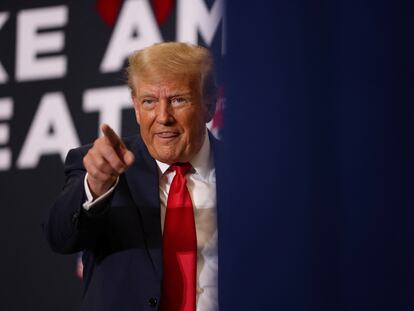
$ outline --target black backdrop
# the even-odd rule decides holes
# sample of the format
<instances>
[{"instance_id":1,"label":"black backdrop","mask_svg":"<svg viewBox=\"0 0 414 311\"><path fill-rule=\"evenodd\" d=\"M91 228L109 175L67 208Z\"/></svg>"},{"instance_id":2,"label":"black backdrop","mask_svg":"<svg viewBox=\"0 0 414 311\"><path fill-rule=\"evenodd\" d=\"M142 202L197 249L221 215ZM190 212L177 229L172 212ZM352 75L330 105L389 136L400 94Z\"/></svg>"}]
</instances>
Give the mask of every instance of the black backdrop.
<instances>
[{"instance_id":1,"label":"black backdrop","mask_svg":"<svg viewBox=\"0 0 414 311\"><path fill-rule=\"evenodd\" d=\"M222 133L224 148L218 168L221 185L219 193L220 257L220 310L411 310L414 306L413 152L412 137L414 131L413 86L413 4L401 0L317 1L292 0L286 1L229 1L226 6L226 52L223 63L219 62L226 93L225 125ZM101 114L85 110L83 93L94 88L123 86L122 69L102 73L99 69L114 29L110 17L105 20L96 11L97 1L4 1L0 2L0 23L6 11L9 17L0 29L0 62L8 76L8 82L0 81L0 182L2 193L0 310L75 310L79 304L81 284L75 275L76 256L52 255L43 238L40 227L43 215L59 190L63 179L61 150L68 146L56 142L48 147L47 138L59 137L69 145L71 130L61 131L63 120L71 119L81 144L94 140ZM67 73L61 77L22 81L16 74L16 40L18 15L23 10L61 5L67 6L67 21L46 31L64 31L64 45L37 57L67 56ZM42 112L48 126L29 148L29 159L19 161L44 95L56 92L64 94L53 98L49 107L66 107L70 113L54 118ZM163 40L177 40L177 15L175 9L163 23L158 23ZM196 41L211 46L217 52L223 49L220 23L211 40L200 30ZM128 134L137 130L128 108L122 110L121 133ZM30 155L36 154L36 145L43 152L38 163L30 162ZM118 1L107 0L110 5L115 13ZM204 2L211 13L215 0ZM129 0L149 4L153 1ZM139 31L131 36L144 36Z\"/></svg>"},{"instance_id":2,"label":"black backdrop","mask_svg":"<svg viewBox=\"0 0 414 311\"><path fill-rule=\"evenodd\" d=\"M91 0L87 1L49 0L28 1L1 0L0 7L0 173L2 220L0 228L0 283L0 310L78 310L81 294L81 282L76 275L77 255L65 256L52 253L42 235L41 224L51 204L63 185L63 159L67 149L91 142L96 138L101 121L105 119L123 135L130 135L138 132L125 83L124 68L125 58L115 57L119 61L109 69L102 69L106 53L112 48L121 56L157 41L181 40L195 42L211 47L215 53L220 64L223 35L222 1L170 1L174 5L164 15L160 13L168 1L159 2L144 0L119 1L115 0ZM179 30L180 20L188 20L187 27L190 31ZM38 68L42 61L48 62L46 67ZM201 22L197 14L207 15ZM116 31L121 25L125 31ZM179 12L178 5L183 7Z\"/></svg>"}]
</instances>

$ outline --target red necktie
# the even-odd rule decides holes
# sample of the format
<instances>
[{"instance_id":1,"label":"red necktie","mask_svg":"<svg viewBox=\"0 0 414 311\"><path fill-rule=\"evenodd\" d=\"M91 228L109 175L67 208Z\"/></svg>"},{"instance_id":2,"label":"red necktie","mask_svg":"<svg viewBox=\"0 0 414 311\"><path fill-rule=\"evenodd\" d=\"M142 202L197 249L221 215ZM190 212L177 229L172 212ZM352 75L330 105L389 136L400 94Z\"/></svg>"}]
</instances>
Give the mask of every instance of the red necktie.
<instances>
[{"instance_id":1,"label":"red necktie","mask_svg":"<svg viewBox=\"0 0 414 311\"><path fill-rule=\"evenodd\" d=\"M178 163L172 165L170 168L176 171L168 195L167 208L164 225L163 238L163 266L164 272L161 305L161 311L196 311L196 276L197 242L193 207L190 195L187 188L185 174L191 170L192 166L188 163Z\"/></svg>"}]
</instances>

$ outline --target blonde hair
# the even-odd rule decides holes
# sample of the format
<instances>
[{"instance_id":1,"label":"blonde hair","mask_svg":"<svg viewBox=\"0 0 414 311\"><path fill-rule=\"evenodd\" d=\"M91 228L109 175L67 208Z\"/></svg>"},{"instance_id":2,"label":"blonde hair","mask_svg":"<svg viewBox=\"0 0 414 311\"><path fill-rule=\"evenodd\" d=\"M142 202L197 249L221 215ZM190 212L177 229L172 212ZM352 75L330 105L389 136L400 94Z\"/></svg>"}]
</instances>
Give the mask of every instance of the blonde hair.
<instances>
[{"instance_id":1,"label":"blonde hair","mask_svg":"<svg viewBox=\"0 0 414 311\"><path fill-rule=\"evenodd\" d=\"M213 58L208 49L197 45L187 43L175 42L165 42L156 44L135 52L128 59L129 63L126 70L128 85L133 96L135 95L135 84L138 78L153 81L161 81L165 79L178 79L181 77L189 77L198 82L199 90L210 112L214 112L217 94L217 89L215 79Z\"/></svg>"}]
</instances>

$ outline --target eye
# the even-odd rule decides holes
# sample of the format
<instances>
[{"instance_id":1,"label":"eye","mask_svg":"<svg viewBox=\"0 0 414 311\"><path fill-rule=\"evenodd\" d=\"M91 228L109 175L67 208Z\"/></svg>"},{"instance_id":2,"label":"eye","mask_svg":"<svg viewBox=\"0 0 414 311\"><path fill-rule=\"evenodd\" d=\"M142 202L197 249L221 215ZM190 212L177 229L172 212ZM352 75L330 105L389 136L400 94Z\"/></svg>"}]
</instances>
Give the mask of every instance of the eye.
<instances>
[{"instance_id":1,"label":"eye","mask_svg":"<svg viewBox=\"0 0 414 311\"><path fill-rule=\"evenodd\" d=\"M155 103L156 105L156 100L151 98L146 98L141 101L141 102L144 107L145 108L149 108L147 109L154 107Z\"/></svg>"},{"instance_id":2,"label":"eye","mask_svg":"<svg viewBox=\"0 0 414 311\"><path fill-rule=\"evenodd\" d=\"M179 97L175 97L171 99L171 105L177 107L177 106L181 106L186 104L190 102L188 98L184 97L183 97L177 96Z\"/></svg>"}]
</instances>

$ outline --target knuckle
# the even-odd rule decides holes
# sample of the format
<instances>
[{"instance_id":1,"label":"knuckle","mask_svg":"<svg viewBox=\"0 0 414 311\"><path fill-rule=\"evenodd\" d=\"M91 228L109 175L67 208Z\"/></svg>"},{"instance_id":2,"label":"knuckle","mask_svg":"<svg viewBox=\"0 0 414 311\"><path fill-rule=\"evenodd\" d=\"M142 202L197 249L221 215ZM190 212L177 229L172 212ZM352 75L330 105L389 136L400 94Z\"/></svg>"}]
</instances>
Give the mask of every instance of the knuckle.
<instances>
[{"instance_id":1,"label":"knuckle","mask_svg":"<svg viewBox=\"0 0 414 311\"><path fill-rule=\"evenodd\" d=\"M89 164L89 162L88 153L87 155L83 157L83 161L82 161L85 168L87 168Z\"/></svg>"},{"instance_id":2,"label":"knuckle","mask_svg":"<svg viewBox=\"0 0 414 311\"><path fill-rule=\"evenodd\" d=\"M98 173L96 169L94 168L90 168L88 171L88 173L92 178L97 179L98 179Z\"/></svg>"},{"instance_id":3,"label":"knuckle","mask_svg":"<svg viewBox=\"0 0 414 311\"><path fill-rule=\"evenodd\" d=\"M92 173L93 171L93 176L97 179L102 179L100 178L101 176L100 170L96 167L94 167Z\"/></svg>"},{"instance_id":4,"label":"knuckle","mask_svg":"<svg viewBox=\"0 0 414 311\"><path fill-rule=\"evenodd\" d=\"M89 172L90 168L93 166L92 159L91 155L89 155L87 154L83 159L83 165L85 169Z\"/></svg>"},{"instance_id":5,"label":"knuckle","mask_svg":"<svg viewBox=\"0 0 414 311\"><path fill-rule=\"evenodd\" d=\"M115 154L117 153L113 151L109 153L108 152L108 156L107 158L109 162L114 167L121 165L120 159L119 158L117 154Z\"/></svg>"},{"instance_id":6,"label":"knuckle","mask_svg":"<svg viewBox=\"0 0 414 311\"><path fill-rule=\"evenodd\" d=\"M106 144L105 141L105 137L101 137L97 139L96 139L93 144L92 148L90 150L95 153L101 153L102 147L103 149Z\"/></svg>"},{"instance_id":7,"label":"knuckle","mask_svg":"<svg viewBox=\"0 0 414 311\"><path fill-rule=\"evenodd\" d=\"M95 160L95 164L97 168L103 170L101 169L105 169L106 163L102 158L99 158Z\"/></svg>"},{"instance_id":8,"label":"knuckle","mask_svg":"<svg viewBox=\"0 0 414 311\"><path fill-rule=\"evenodd\" d=\"M111 152L108 156L108 161L113 165L114 165L118 162L118 158L116 154L112 152L112 154Z\"/></svg>"},{"instance_id":9,"label":"knuckle","mask_svg":"<svg viewBox=\"0 0 414 311\"><path fill-rule=\"evenodd\" d=\"M125 166L120 163L116 163L114 166L114 168L118 174L121 174L124 170L125 168L123 167Z\"/></svg>"},{"instance_id":10,"label":"knuckle","mask_svg":"<svg viewBox=\"0 0 414 311\"><path fill-rule=\"evenodd\" d=\"M95 167L91 169L92 176L96 179L101 179L99 178L100 176L100 172L98 168Z\"/></svg>"}]
</instances>

